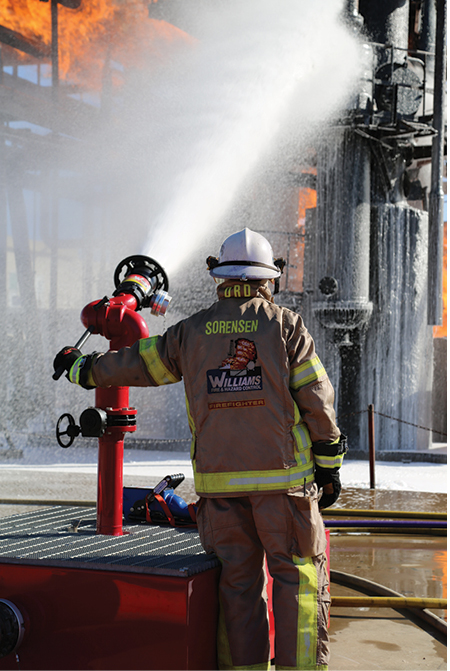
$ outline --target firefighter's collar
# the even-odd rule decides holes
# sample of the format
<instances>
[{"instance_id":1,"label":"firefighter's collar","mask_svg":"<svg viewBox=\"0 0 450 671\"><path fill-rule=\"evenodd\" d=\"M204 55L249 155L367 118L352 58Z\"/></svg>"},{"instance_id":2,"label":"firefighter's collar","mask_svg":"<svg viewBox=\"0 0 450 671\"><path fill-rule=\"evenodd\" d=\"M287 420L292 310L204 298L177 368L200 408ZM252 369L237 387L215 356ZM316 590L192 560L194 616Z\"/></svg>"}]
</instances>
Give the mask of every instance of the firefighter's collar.
<instances>
[{"instance_id":1,"label":"firefighter's collar","mask_svg":"<svg viewBox=\"0 0 450 671\"><path fill-rule=\"evenodd\" d=\"M232 279L228 279L217 287L217 293L219 300L231 298L240 299L246 299L258 297L273 302L273 298L266 282L262 283L260 280L248 281L244 281Z\"/></svg>"}]
</instances>

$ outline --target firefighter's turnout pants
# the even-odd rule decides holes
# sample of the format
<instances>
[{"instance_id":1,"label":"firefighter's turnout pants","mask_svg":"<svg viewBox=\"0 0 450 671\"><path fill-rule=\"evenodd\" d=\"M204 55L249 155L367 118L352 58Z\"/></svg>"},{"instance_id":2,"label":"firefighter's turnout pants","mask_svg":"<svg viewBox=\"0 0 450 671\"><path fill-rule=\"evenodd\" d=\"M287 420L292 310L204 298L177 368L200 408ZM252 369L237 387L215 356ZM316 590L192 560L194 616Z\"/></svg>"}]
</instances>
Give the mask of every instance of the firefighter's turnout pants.
<instances>
[{"instance_id":1,"label":"firefighter's turnout pants","mask_svg":"<svg viewBox=\"0 0 450 671\"><path fill-rule=\"evenodd\" d=\"M220 606L218 637L218 655L219 669L270 669L268 614L265 596L264 553L273 579L273 606L275 625L275 664L277 669L328 669L329 641L327 626L330 601L326 563L324 529L317 502L317 488L315 484L308 488L310 496L282 493L223 498L201 498L198 516L199 533L205 550L216 552L222 566L219 590Z\"/></svg>"}]
</instances>

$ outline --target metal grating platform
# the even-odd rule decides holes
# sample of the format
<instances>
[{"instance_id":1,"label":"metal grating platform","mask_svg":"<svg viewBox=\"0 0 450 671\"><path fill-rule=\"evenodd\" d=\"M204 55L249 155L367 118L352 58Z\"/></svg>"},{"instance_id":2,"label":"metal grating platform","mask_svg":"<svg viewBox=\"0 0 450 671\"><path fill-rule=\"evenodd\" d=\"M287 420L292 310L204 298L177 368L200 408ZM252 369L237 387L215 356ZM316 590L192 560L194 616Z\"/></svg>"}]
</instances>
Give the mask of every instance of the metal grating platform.
<instances>
[{"instance_id":1,"label":"metal grating platform","mask_svg":"<svg viewBox=\"0 0 450 671\"><path fill-rule=\"evenodd\" d=\"M96 535L96 509L91 507L57 506L0 519L0 563L11 561L22 563L113 570L184 576L194 575L219 565L216 555L206 554L201 545L197 530L153 525L124 525L125 536L114 536Z\"/></svg>"}]
</instances>

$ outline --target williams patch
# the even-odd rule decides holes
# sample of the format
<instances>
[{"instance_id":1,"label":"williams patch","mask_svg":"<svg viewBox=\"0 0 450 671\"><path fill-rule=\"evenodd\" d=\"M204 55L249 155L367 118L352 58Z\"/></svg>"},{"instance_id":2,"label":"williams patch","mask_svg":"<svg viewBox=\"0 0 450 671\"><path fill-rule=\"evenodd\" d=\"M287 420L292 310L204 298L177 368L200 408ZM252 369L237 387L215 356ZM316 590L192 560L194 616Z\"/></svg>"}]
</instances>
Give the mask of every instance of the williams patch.
<instances>
[{"instance_id":1,"label":"williams patch","mask_svg":"<svg viewBox=\"0 0 450 671\"><path fill-rule=\"evenodd\" d=\"M257 352L255 343L245 338L230 341L230 350L227 357L218 368L207 371L207 380L208 394L231 392L238 392L259 391L263 389L261 367L256 366L257 356Z\"/></svg>"}]
</instances>

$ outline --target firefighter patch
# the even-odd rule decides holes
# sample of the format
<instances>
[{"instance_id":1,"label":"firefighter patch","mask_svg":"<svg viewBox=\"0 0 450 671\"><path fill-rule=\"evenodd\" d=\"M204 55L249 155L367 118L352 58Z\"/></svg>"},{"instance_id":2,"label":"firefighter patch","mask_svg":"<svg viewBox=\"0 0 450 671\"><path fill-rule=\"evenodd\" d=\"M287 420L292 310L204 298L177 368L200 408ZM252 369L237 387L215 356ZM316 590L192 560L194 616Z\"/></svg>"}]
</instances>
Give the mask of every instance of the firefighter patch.
<instances>
[{"instance_id":1,"label":"firefighter patch","mask_svg":"<svg viewBox=\"0 0 450 671\"><path fill-rule=\"evenodd\" d=\"M260 391L263 388L261 367L256 366L257 356L257 352L255 343L245 338L230 341L230 349L227 357L218 368L207 371L207 378L208 394L231 392Z\"/></svg>"}]
</instances>

